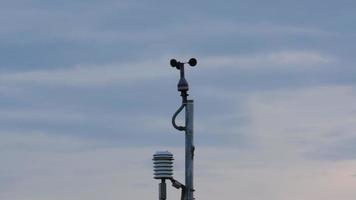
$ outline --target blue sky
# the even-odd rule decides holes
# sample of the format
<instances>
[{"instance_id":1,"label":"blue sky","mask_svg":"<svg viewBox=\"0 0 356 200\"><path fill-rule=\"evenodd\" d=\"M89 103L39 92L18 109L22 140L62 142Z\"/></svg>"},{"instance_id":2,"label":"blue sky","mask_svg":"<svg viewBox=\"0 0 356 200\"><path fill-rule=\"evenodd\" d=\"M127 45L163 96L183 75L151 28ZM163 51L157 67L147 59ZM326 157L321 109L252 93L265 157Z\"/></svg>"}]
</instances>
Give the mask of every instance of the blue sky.
<instances>
[{"instance_id":1,"label":"blue sky","mask_svg":"<svg viewBox=\"0 0 356 200\"><path fill-rule=\"evenodd\" d=\"M196 167L196 197L207 200L221 198L258 200L262 199L273 200L297 199L314 200L355 199L356 169L356 58L355 1L187 1L75 1L3 0L0 4L0 156L0 198L5 200L80 199L157 199L157 182L152 177L151 156L157 150L170 150L175 156L176 179L183 180L183 146L184 138L174 130L170 123L171 117L181 102L176 88L179 73L168 65L170 59L188 60L191 56L198 58L198 67L187 69L187 78L190 84L190 98L195 99ZM179 192L172 188L168 190L170 199L179 199Z\"/></svg>"}]
</instances>

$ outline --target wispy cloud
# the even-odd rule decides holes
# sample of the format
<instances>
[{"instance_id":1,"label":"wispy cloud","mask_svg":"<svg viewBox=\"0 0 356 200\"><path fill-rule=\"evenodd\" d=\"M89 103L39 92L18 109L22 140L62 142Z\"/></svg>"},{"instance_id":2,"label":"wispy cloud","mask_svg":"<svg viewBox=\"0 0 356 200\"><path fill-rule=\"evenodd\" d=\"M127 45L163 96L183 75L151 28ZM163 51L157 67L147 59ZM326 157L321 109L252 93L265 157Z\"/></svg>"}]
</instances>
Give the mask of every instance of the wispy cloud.
<instances>
[{"instance_id":1,"label":"wispy cloud","mask_svg":"<svg viewBox=\"0 0 356 200\"><path fill-rule=\"evenodd\" d=\"M71 111L67 111L56 109L40 109L35 109L28 110L22 109L7 109L9 110L2 109L0 112L0 119L4 120L25 121L57 121L55 120L62 121L66 121L81 120L86 119L85 115Z\"/></svg>"},{"instance_id":2,"label":"wispy cloud","mask_svg":"<svg viewBox=\"0 0 356 200\"><path fill-rule=\"evenodd\" d=\"M356 100L356 95L353 88L349 86L334 86L326 86L295 90L282 90L278 91L257 93L251 96L248 104L249 122L248 126L249 132L254 133L259 147L268 151L270 155L289 158L293 155L297 157L304 156L315 151L321 151L320 147L326 144L334 144L341 140L349 140L355 138L356 125L356 108L354 103ZM332 148L337 152L330 153L330 159L334 159L340 149L344 155L345 149ZM329 151L331 148L323 148L324 151ZM325 155L323 159L329 159Z\"/></svg>"},{"instance_id":3,"label":"wispy cloud","mask_svg":"<svg viewBox=\"0 0 356 200\"><path fill-rule=\"evenodd\" d=\"M151 61L147 61L135 63L122 63L100 66L77 66L65 69L39 70L23 72L16 72L4 73L0 75L0 81L5 84L10 83L30 83L48 85L61 85L84 86L106 85L118 83L126 83L150 80L162 77L173 75L172 70L163 70L162 68L168 65L167 62L169 56L165 59L159 59L155 62ZM243 55L215 56L201 56L199 65L203 66L206 69L220 69L224 67L237 70L256 70L260 71L274 69L284 70L287 69L304 69L320 67L324 64L330 64L336 60L333 56L323 54L316 51L291 51L272 52Z\"/></svg>"},{"instance_id":4,"label":"wispy cloud","mask_svg":"<svg viewBox=\"0 0 356 200\"><path fill-rule=\"evenodd\" d=\"M305 50L307 51L289 50L284 51L274 52L259 53L247 55L221 56L204 57L202 60L202 65L210 67L228 67L240 69L265 70L266 68L271 69L280 69L280 70L293 68L296 69L305 69L305 67L317 67L334 62L336 58L330 55L328 55L315 51Z\"/></svg>"},{"instance_id":5,"label":"wispy cloud","mask_svg":"<svg viewBox=\"0 0 356 200\"><path fill-rule=\"evenodd\" d=\"M4 73L0 75L0 80L3 84L10 83L28 83L48 85L60 85L85 86L106 85L114 83L126 83L148 80L172 74L170 70L161 70L161 66L166 66L159 62L151 62L149 61L140 63L126 64L119 63L108 66L77 66L65 69L43 70L39 70L23 72Z\"/></svg>"}]
</instances>

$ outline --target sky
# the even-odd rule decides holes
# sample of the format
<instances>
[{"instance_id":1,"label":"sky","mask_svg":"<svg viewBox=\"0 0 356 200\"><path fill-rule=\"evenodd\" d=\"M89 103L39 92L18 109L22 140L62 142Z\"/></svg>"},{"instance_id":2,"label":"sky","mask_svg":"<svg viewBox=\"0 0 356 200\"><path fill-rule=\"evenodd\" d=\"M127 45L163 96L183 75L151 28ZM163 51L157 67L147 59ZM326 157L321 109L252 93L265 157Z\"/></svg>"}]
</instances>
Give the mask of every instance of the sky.
<instances>
[{"instance_id":1,"label":"sky","mask_svg":"<svg viewBox=\"0 0 356 200\"><path fill-rule=\"evenodd\" d=\"M189 98L195 102L195 199L298 200L355 200L356 194L356 56L355 1L343 0L258 1L254 0L194 1L79 0L75 1L1 0L0 8L0 200L81 200L158 199L158 181L153 179L152 156L157 150L168 150L175 155L175 178L184 183L184 135L174 129L171 124L171 117L180 105L180 97L176 87L180 73L168 65L171 58L186 61L193 56L198 59L198 66L186 68L186 76L190 85ZM168 199L181 199L179 191L169 186Z\"/></svg>"}]
</instances>

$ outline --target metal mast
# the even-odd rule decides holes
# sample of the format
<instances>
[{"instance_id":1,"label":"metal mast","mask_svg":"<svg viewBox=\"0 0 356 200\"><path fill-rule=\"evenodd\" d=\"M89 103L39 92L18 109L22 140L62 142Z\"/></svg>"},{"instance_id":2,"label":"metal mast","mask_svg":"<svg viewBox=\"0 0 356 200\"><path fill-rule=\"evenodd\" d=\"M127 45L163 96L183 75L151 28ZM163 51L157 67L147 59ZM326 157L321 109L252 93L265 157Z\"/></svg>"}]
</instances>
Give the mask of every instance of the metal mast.
<instances>
[{"instance_id":1,"label":"metal mast","mask_svg":"<svg viewBox=\"0 0 356 200\"><path fill-rule=\"evenodd\" d=\"M191 58L188 63L179 62L174 59L170 61L171 66L176 68L176 69L180 70L180 79L178 83L178 90L181 94L182 100L182 104L174 114L172 118L172 124L175 129L185 132L185 186L173 178L173 156L170 152L166 151L159 151L155 153L153 157L154 171L154 179L160 179L162 183L159 183L159 200L166 200L167 197L166 192L166 180L171 180L172 186L182 191L181 200L194 200L193 192L194 193L193 171L194 149L195 151L194 142L193 120L194 108L194 100L187 100L189 87L188 83L185 78L184 64L188 64L193 67L197 64L197 60L195 58ZM175 121L177 116L185 107L185 126L178 126Z\"/></svg>"},{"instance_id":2,"label":"metal mast","mask_svg":"<svg viewBox=\"0 0 356 200\"><path fill-rule=\"evenodd\" d=\"M184 200L193 200L194 198L193 194L194 190L194 153L195 149L194 144L194 131L193 127L194 111L194 101L187 99L188 95L187 91L189 90L189 85L185 78L184 64L186 63L179 62L174 59L170 61L171 66L177 68L180 72L180 79L177 86L179 92L181 92L182 101L182 105L180 107L175 113L172 118L172 124L177 130L181 131L185 131L185 185ZM175 120L177 116L182 110L185 107L185 125L184 127L176 125ZM195 58L191 58L188 63L190 66L194 66L197 64L197 60Z\"/></svg>"}]
</instances>

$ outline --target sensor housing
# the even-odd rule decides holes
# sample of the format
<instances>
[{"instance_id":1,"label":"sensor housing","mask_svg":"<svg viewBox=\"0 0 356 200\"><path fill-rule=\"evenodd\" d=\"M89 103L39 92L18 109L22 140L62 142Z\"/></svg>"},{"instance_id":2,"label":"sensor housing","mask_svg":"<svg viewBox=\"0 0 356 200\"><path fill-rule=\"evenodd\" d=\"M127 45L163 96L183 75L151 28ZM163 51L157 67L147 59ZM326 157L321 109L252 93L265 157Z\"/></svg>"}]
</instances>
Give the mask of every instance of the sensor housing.
<instances>
[{"instance_id":1,"label":"sensor housing","mask_svg":"<svg viewBox=\"0 0 356 200\"><path fill-rule=\"evenodd\" d=\"M173 159L173 154L168 151L158 151L153 155L154 173L154 178L157 179L172 179L173 177L173 163L174 157Z\"/></svg>"}]
</instances>

